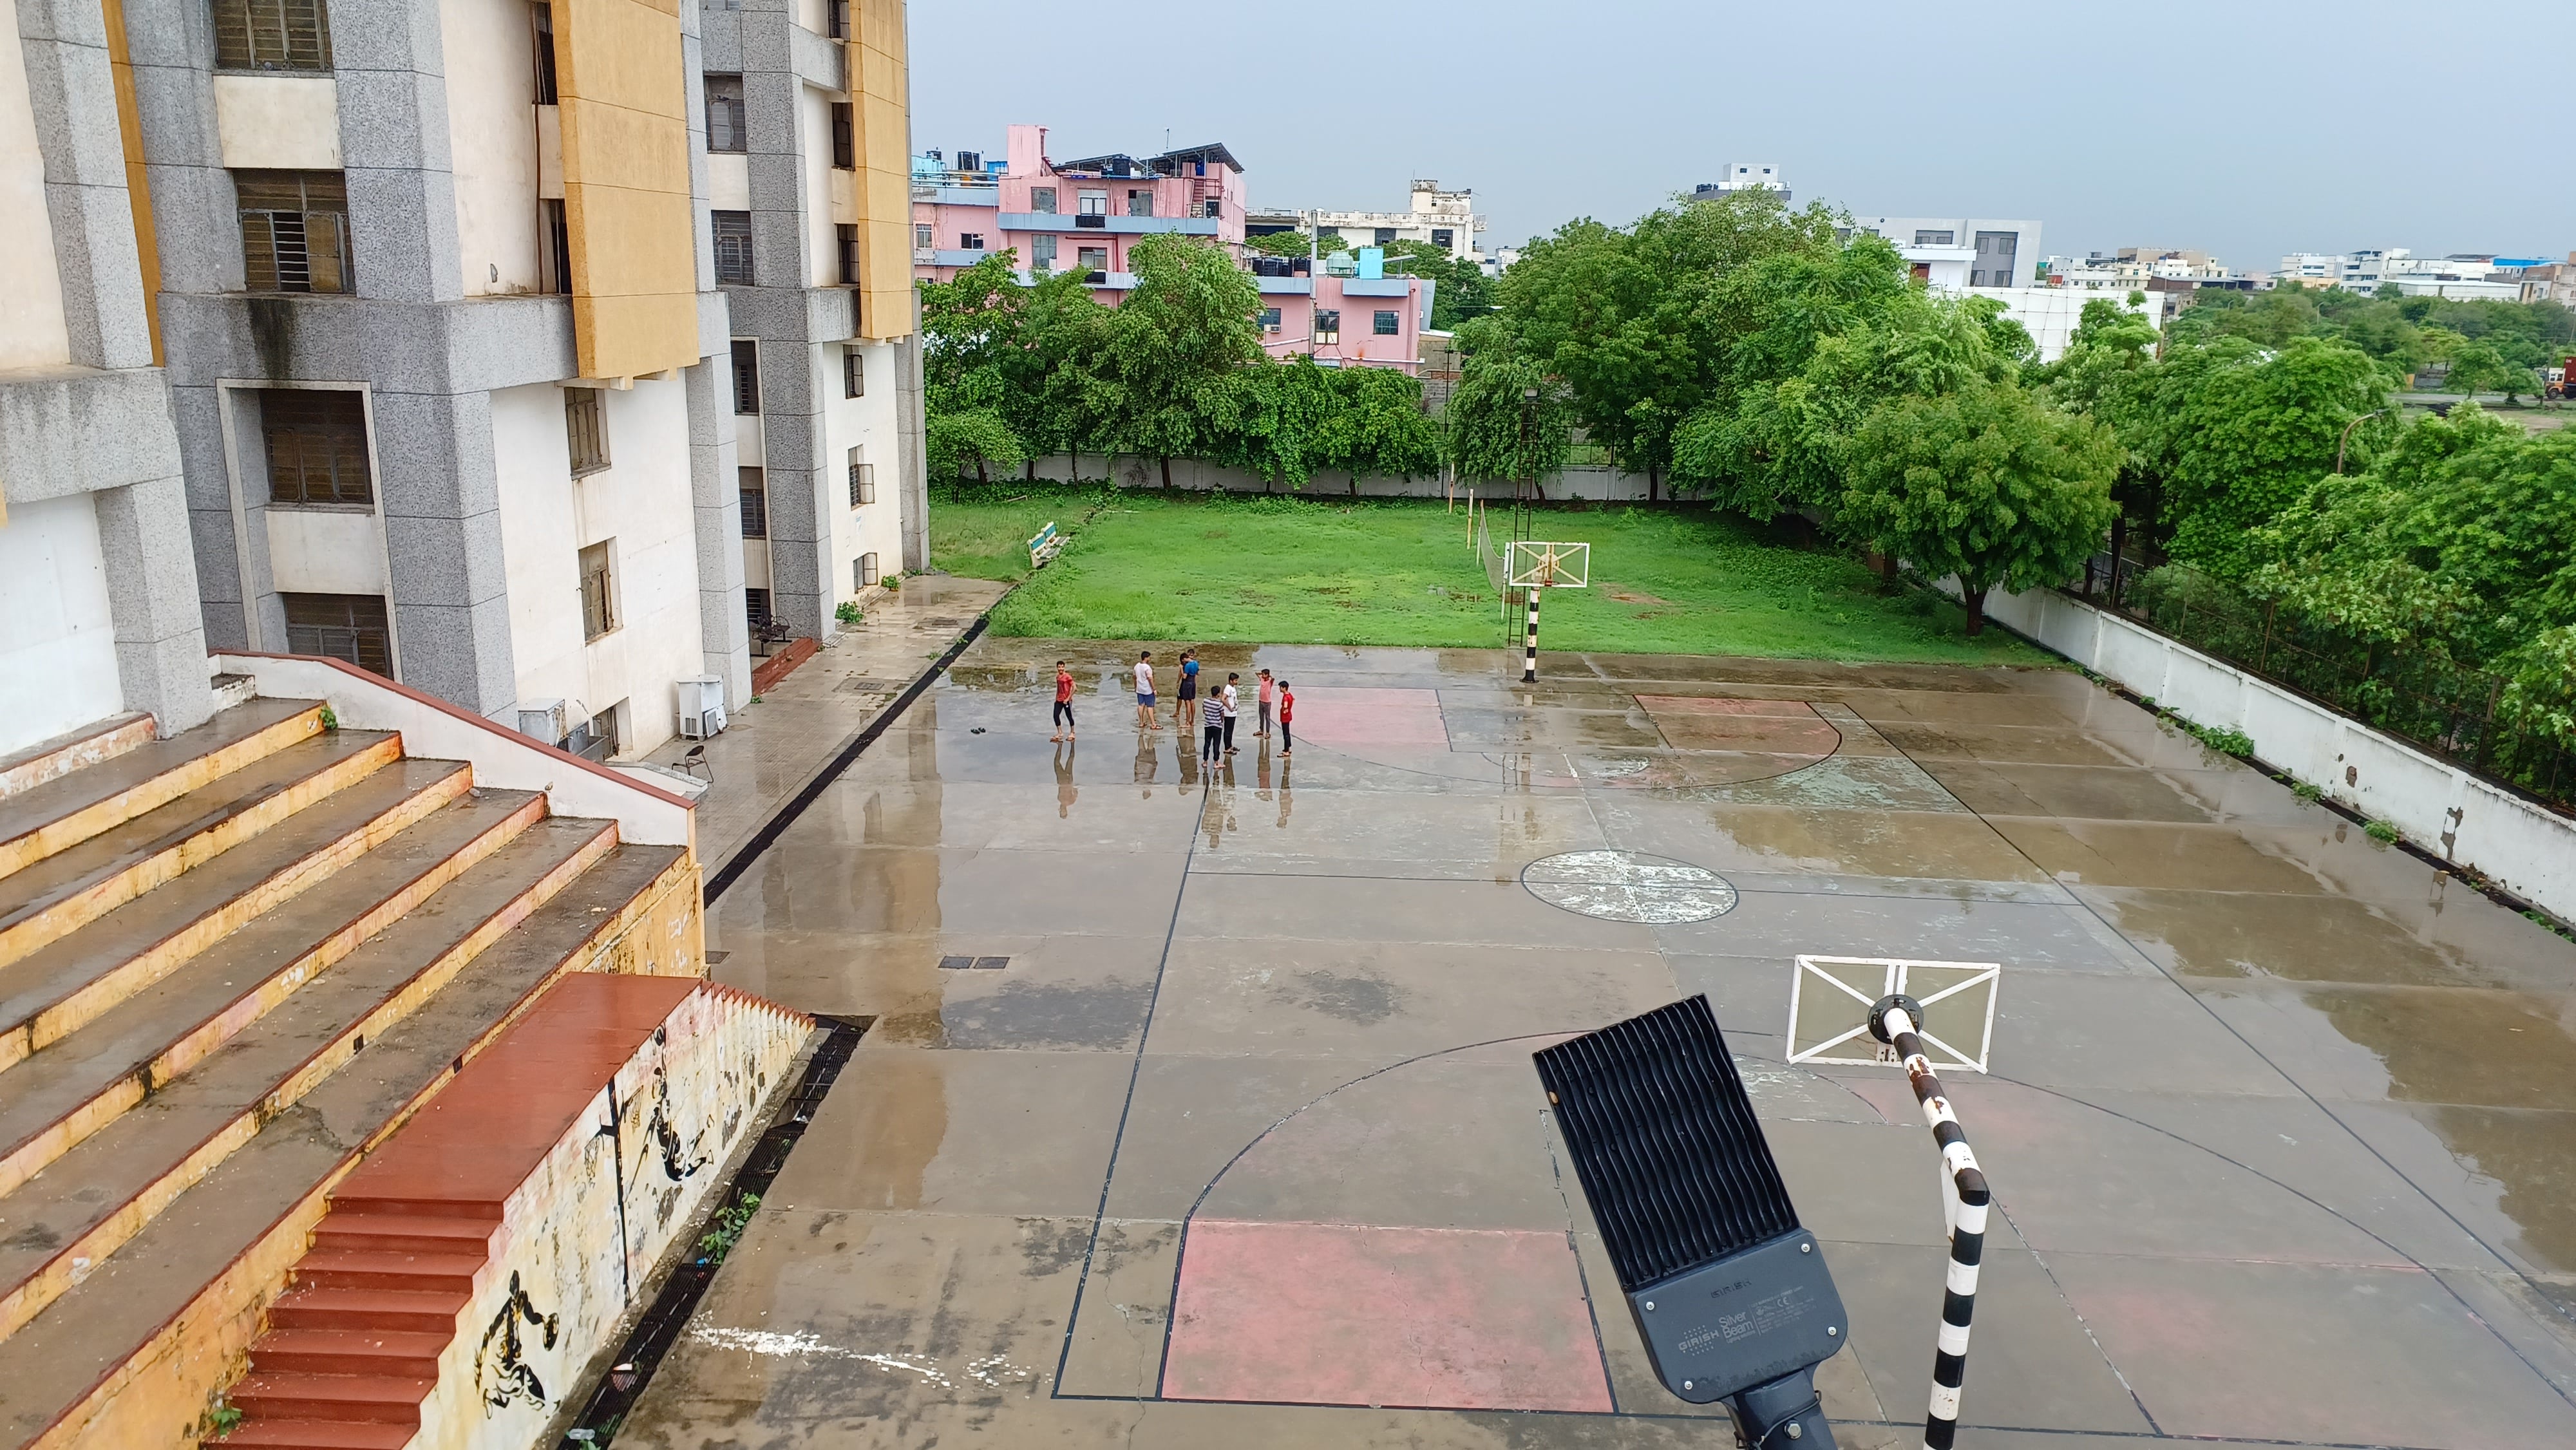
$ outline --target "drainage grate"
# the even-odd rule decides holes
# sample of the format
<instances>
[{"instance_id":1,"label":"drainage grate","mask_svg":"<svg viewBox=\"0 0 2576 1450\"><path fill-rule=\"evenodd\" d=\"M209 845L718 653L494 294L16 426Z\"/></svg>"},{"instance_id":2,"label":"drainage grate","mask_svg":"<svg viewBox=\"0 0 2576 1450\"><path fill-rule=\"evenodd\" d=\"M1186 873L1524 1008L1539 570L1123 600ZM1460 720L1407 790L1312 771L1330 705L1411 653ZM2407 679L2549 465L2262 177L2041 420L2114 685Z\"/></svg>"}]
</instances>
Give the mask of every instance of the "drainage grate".
<instances>
[{"instance_id":1,"label":"drainage grate","mask_svg":"<svg viewBox=\"0 0 2576 1450\"><path fill-rule=\"evenodd\" d=\"M659 1364L686 1325L721 1264L722 1253L701 1254L673 1269L650 1306L645 1310L560 1445L560 1450L595 1450L610 1443L618 1427L650 1381ZM816 1021L828 1029L768 1130L750 1150L720 1199L723 1209L739 1212L767 1192L873 1020L816 1015Z\"/></svg>"},{"instance_id":2,"label":"drainage grate","mask_svg":"<svg viewBox=\"0 0 2576 1450\"><path fill-rule=\"evenodd\" d=\"M1520 876L1526 889L1543 901L1576 913L1602 919L1655 924L1676 924L1710 919L1734 909L1739 897L1733 885L1708 869L1677 860L1621 850L1592 850L1556 855L1532 862Z\"/></svg>"},{"instance_id":3,"label":"drainage grate","mask_svg":"<svg viewBox=\"0 0 2576 1450\"><path fill-rule=\"evenodd\" d=\"M940 958L938 965L941 969L952 970L984 969L989 970L998 970L1007 968L1011 960L1009 956L980 956L948 955Z\"/></svg>"}]
</instances>

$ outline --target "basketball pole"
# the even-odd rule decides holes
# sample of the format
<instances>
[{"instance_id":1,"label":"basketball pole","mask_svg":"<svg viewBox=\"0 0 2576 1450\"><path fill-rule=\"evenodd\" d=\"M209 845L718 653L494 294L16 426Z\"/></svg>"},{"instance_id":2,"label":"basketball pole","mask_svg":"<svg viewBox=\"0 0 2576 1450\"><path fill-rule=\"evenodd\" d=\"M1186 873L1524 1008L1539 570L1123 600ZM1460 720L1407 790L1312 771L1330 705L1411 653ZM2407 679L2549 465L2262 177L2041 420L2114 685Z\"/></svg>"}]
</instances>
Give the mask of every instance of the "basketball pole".
<instances>
[{"instance_id":1,"label":"basketball pole","mask_svg":"<svg viewBox=\"0 0 2576 1450\"><path fill-rule=\"evenodd\" d=\"M1527 589L1528 602L1523 683L1533 683L1536 678L1541 587L1534 584Z\"/></svg>"}]
</instances>

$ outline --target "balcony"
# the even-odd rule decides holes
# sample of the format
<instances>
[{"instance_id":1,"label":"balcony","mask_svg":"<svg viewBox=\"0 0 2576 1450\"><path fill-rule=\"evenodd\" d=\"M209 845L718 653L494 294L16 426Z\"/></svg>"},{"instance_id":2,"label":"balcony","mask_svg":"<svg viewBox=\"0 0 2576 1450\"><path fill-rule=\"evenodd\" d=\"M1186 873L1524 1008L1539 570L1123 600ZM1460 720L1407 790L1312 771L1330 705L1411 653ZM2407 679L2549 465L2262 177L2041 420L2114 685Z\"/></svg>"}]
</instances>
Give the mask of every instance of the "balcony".
<instances>
[{"instance_id":1,"label":"balcony","mask_svg":"<svg viewBox=\"0 0 2576 1450\"><path fill-rule=\"evenodd\" d=\"M1072 230L1097 231L1120 235L1141 235L1167 233L1214 238L1219 232L1219 221L1210 218L1073 215L1053 213L1001 213L997 222L1003 231L1041 231L1060 232Z\"/></svg>"},{"instance_id":2,"label":"balcony","mask_svg":"<svg viewBox=\"0 0 2576 1450\"><path fill-rule=\"evenodd\" d=\"M1314 286L1312 278L1304 276L1287 276L1257 275L1255 279L1259 293L1264 296L1285 295L1309 296L1313 294Z\"/></svg>"}]
</instances>

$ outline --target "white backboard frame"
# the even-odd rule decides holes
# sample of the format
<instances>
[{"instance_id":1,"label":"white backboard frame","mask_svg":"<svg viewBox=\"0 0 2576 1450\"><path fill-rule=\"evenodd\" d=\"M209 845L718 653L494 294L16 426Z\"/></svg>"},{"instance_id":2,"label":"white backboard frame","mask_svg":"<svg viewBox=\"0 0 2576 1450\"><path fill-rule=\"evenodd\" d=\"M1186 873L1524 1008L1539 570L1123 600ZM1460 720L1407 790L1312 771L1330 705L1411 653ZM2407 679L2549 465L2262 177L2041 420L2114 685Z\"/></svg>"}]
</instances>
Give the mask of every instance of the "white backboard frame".
<instances>
[{"instance_id":1,"label":"white backboard frame","mask_svg":"<svg viewBox=\"0 0 2576 1450\"><path fill-rule=\"evenodd\" d=\"M1508 545L1506 559L1508 588L1560 587L1587 588L1590 543L1513 540Z\"/></svg>"},{"instance_id":2,"label":"white backboard frame","mask_svg":"<svg viewBox=\"0 0 2576 1450\"><path fill-rule=\"evenodd\" d=\"M1906 992L1926 1007L1981 990L1985 999L1974 1049L1947 1041L1925 1028L1918 1031L1934 1070L1957 1069L1987 1074L2001 963L1986 963L1842 957L1800 954L1796 957L1786 1041L1788 1062L1859 1066L1894 1065L1898 1060L1892 1047L1877 1041L1868 1028L1869 1009L1887 995ZM1802 1045L1799 1036L1802 998L1811 990L1824 994L1836 1009L1835 1025L1849 1027ZM1941 977L1964 971L1961 979L1945 982L1927 995L1909 991L1909 979L1927 969L1936 969ZM1864 997L1853 982L1869 982L1869 975L1854 968L1878 968L1878 992Z\"/></svg>"}]
</instances>

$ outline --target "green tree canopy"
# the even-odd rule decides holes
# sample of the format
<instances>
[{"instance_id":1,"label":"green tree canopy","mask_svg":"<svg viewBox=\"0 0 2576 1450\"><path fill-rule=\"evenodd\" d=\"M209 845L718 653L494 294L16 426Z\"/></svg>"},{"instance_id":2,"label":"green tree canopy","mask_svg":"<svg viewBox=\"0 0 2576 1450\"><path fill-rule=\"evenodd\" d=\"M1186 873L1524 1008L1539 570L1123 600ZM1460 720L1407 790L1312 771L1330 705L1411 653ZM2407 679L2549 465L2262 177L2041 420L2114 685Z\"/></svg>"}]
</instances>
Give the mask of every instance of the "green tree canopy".
<instances>
[{"instance_id":1,"label":"green tree canopy","mask_svg":"<svg viewBox=\"0 0 2576 1450\"><path fill-rule=\"evenodd\" d=\"M1174 233L1145 236L1128 253L1137 282L1121 305L1107 312L1094 370L1106 387L1094 434L1094 447L1161 459L1168 486L1170 458L1220 453L1242 399L1231 375L1264 360L1256 320L1260 297L1253 279L1216 246Z\"/></svg>"},{"instance_id":2,"label":"green tree canopy","mask_svg":"<svg viewBox=\"0 0 2576 1450\"><path fill-rule=\"evenodd\" d=\"M2044 402L2011 381L1977 381L1951 392L1903 396L1876 407L1848 443L1841 522L1845 529L1932 576L1957 575L1968 612L1967 633L1981 632L1985 597L1995 587L2015 591L2061 583L2095 550L2114 512L2108 493L2118 454L2107 428Z\"/></svg>"},{"instance_id":3,"label":"green tree canopy","mask_svg":"<svg viewBox=\"0 0 2576 1450\"><path fill-rule=\"evenodd\" d=\"M1562 467L1571 449L1573 406L1562 385L1545 374L1537 362L1514 348L1508 331L1488 321L1470 323L1460 338L1468 348L1459 377L1440 416L1442 456L1461 480L1510 481L1536 480Z\"/></svg>"}]
</instances>

